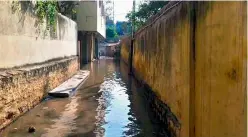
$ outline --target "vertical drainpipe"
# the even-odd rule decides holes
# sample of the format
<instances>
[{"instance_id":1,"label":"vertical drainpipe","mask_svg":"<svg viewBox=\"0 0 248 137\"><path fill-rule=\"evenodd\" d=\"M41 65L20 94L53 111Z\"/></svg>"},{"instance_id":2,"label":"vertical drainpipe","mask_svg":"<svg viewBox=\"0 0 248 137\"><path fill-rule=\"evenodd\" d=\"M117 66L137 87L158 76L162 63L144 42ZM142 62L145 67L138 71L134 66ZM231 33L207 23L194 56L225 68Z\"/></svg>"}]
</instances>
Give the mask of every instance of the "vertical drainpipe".
<instances>
[{"instance_id":1,"label":"vertical drainpipe","mask_svg":"<svg viewBox=\"0 0 248 137\"><path fill-rule=\"evenodd\" d=\"M131 42L129 54L129 75L133 75L133 69L132 71L133 65L132 67L133 63L133 54L134 40L135 28L135 24L134 26L135 22L135 18L133 14L132 19L132 28L131 26L132 31L131 38ZM135 13L135 0L133 0L133 13Z\"/></svg>"}]
</instances>

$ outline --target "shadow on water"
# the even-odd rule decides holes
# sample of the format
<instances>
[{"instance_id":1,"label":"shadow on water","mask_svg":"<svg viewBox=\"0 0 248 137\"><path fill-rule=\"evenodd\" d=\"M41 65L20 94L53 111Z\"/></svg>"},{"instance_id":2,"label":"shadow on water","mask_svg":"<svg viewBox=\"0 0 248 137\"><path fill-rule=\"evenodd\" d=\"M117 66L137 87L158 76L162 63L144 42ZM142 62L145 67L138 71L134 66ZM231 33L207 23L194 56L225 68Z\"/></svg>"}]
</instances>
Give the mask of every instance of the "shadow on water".
<instances>
[{"instance_id":1,"label":"shadow on water","mask_svg":"<svg viewBox=\"0 0 248 137\"><path fill-rule=\"evenodd\" d=\"M162 134L164 128L157 122L146 101L143 94L145 90L134 78L129 76L127 70L127 66L118 60L108 59L101 59L101 60L93 62L83 67L91 72L89 77L85 83L78 89L74 96L67 98L56 98L48 97L36 107L31 110L5 129L0 135L2 137L30 137L51 137L55 136L68 137L167 137L167 134ZM27 128L31 125L35 126L37 131L32 134L27 133Z\"/></svg>"}]
</instances>

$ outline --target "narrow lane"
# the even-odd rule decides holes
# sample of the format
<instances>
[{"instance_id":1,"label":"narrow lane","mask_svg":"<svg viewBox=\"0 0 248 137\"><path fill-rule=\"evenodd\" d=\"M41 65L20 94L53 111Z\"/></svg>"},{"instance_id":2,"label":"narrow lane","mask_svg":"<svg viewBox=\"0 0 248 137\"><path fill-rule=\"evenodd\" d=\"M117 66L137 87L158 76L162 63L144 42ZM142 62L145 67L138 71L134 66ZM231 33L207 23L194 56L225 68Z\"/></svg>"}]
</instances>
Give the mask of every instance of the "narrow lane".
<instances>
[{"instance_id":1,"label":"narrow lane","mask_svg":"<svg viewBox=\"0 0 248 137\"><path fill-rule=\"evenodd\" d=\"M1 137L68 137L125 137L156 137L159 132L160 132L159 125L152 121L152 116L149 112L149 109L143 96L144 89L133 79L126 74L128 69L126 65L112 59L101 59L85 66L83 69L87 69L91 71L89 78L71 98L47 98L37 106L22 116L16 121L5 129L0 134ZM32 133L27 132L29 126L33 126L36 128L36 132Z\"/></svg>"}]
</instances>

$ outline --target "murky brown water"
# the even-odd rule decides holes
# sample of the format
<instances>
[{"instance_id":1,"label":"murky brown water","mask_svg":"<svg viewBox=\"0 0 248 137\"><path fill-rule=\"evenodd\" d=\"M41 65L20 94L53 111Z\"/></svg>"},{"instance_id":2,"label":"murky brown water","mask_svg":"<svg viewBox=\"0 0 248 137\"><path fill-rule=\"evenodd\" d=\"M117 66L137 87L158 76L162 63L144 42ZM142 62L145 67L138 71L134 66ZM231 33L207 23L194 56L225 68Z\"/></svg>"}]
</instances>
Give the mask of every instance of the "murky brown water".
<instances>
[{"instance_id":1,"label":"murky brown water","mask_svg":"<svg viewBox=\"0 0 248 137\"><path fill-rule=\"evenodd\" d=\"M140 87L136 81L127 75L127 66L122 63L115 62L111 59L101 59L85 66L83 69L87 69L91 71L90 77L88 79L79 89L74 95L69 98L48 98L42 102L37 106L19 118L12 124L5 129L0 135L2 137L156 137L160 130L159 126L153 120L152 116L149 112L148 106L145 102L143 95L144 90ZM35 133L28 133L27 131L29 126L33 126L37 129Z\"/></svg>"}]
</instances>

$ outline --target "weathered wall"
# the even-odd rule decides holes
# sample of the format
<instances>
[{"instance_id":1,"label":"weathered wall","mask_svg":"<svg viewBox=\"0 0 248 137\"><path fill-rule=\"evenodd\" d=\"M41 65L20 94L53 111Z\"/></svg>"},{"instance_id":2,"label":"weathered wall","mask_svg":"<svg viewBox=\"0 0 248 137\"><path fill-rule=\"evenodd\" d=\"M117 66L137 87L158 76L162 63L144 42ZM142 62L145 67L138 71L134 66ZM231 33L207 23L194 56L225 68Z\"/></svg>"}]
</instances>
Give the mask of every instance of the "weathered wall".
<instances>
[{"instance_id":1,"label":"weathered wall","mask_svg":"<svg viewBox=\"0 0 248 137\"><path fill-rule=\"evenodd\" d=\"M152 25L142 29L136 33L135 38L133 63L134 73L136 77L148 85L162 102L168 105L172 113L179 121L166 116L172 130L177 136L184 137L242 137L246 136L246 66L247 61L246 48L247 41L246 26L246 2L179 2L170 2L167 6L163 8L159 14L149 20L150 23L155 20ZM122 41L121 54L123 60L128 63L129 50L130 46L130 39L126 38ZM167 12L157 20L156 19L162 12ZM176 126L178 121L181 126Z\"/></svg>"},{"instance_id":2,"label":"weathered wall","mask_svg":"<svg viewBox=\"0 0 248 137\"><path fill-rule=\"evenodd\" d=\"M102 36L102 37L106 38L106 26L105 22L106 24L106 19L105 15L104 11L105 12L103 1L99 0L97 0L97 28L98 34L99 32Z\"/></svg>"},{"instance_id":3,"label":"weathered wall","mask_svg":"<svg viewBox=\"0 0 248 137\"><path fill-rule=\"evenodd\" d=\"M81 31L87 31L98 32L101 36L105 38L106 36L106 29L104 12L103 1L99 0L94 0L96 1L80 1L78 6L77 9L77 18L78 30Z\"/></svg>"},{"instance_id":4,"label":"weathered wall","mask_svg":"<svg viewBox=\"0 0 248 137\"><path fill-rule=\"evenodd\" d=\"M20 115L33 107L42 100L45 95L47 95L48 91L54 88L76 73L79 67L77 57L69 57L71 58L62 59L45 63L42 63L38 65L32 65L15 69L3 71L0 72L0 129L1 129L11 122Z\"/></svg>"},{"instance_id":5,"label":"weathered wall","mask_svg":"<svg viewBox=\"0 0 248 137\"><path fill-rule=\"evenodd\" d=\"M80 56L81 64L87 64L87 63L92 61L97 58L95 50L96 50L96 45L97 47L96 41L97 40L95 40L97 36L93 33L95 32L91 32L79 31L78 34L79 34L78 38L80 47Z\"/></svg>"},{"instance_id":6,"label":"weathered wall","mask_svg":"<svg viewBox=\"0 0 248 137\"><path fill-rule=\"evenodd\" d=\"M98 19L97 15L97 1L81 1L78 6L77 9L77 18L78 30L81 31L97 31L97 23Z\"/></svg>"},{"instance_id":7,"label":"weathered wall","mask_svg":"<svg viewBox=\"0 0 248 137\"><path fill-rule=\"evenodd\" d=\"M121 39L121 43L120 44L121 48L120 53L121 51L121 57L122 61L123 61L127 64L128 63L129 53L131 41L130 37L125 37Z\"/></svg>"},{"instance_id":8,"label":"weathered wall","mask_svg":"<svg viewBox=\"0 0 248 137\"><path fill-rule=\"evenodd\" d=\"M148 27L144 30L137 33L135 39L134 51L133 66L135 70L135 74L146 83L149 85L159 98L171 108L171 110L181 122L181 128L180 133L182 137L187 137L189 133L189 95L190 89L189 85L190 73L189 61L190 47L190 30L191 32L190 23L190 3L184 3L179 5L171 10L164 16L158 21L154 23L151 27ZM123 42L121 51L123 59L128 63L128 57L129 53L126 52L128 48ZM175 132L179 132L179 127L175 128ZM125 42L130 43L130 40L124 40ZM176 124L177 121L171 121L171 122Z\"/></svg>"},{"instance_id":9,"label":"weathered wall","mask_svg":"<svg viewBox=\"0 0 248 137\"><path fill-rule=\"evenodd\" d=\"M6 68L23 65L24 64L29 64L46 61L47 60L66 56L77 55L77 25L75 22L64 16L59 14L58 17L56 31L54 35L50 35L50 32L45 31L46 25L40 27L38 24L38 20L35 15L34 15L30 6L23 4L26 2L21 2L19 10L17 6L13 7L13 3L10 1L1 1L0 12L0 68Z\"/></svg>"},{"instance_id":10,"label":"weathered wall","mask_svg":"<svg viewBox=\"0 0 248 137\"><path fill-rule=\"evenodd\" d=\"M20 115L33 107L42 100L46 93L48 91L54 88L73 75L79 69L77 56L77 24L63 15L58 14L56 31L48 31L46 23L42 24L38 22L38 19L32 10L32 3L27 1L18 2L6 1L1 1L0 12L0 130Z\"/></svg>"},{"instance_id":11,"label":"weathered wall","mask_svg":"<svg viewBox=\"0 0 248 137\"><path fill-rule=\"evenodd\" d=\"M247 66L247 7L246 2L200 2L196 5L198 9L196 13L197 22L196 23L196 37L195 41L196 43L195 56L196 60L195 65L195 119L195 128L197 137L246 137L247 127L247 93L246 88L247 82L246 78L247 74L246 70Z\"/></svg>"}]
</instances>

